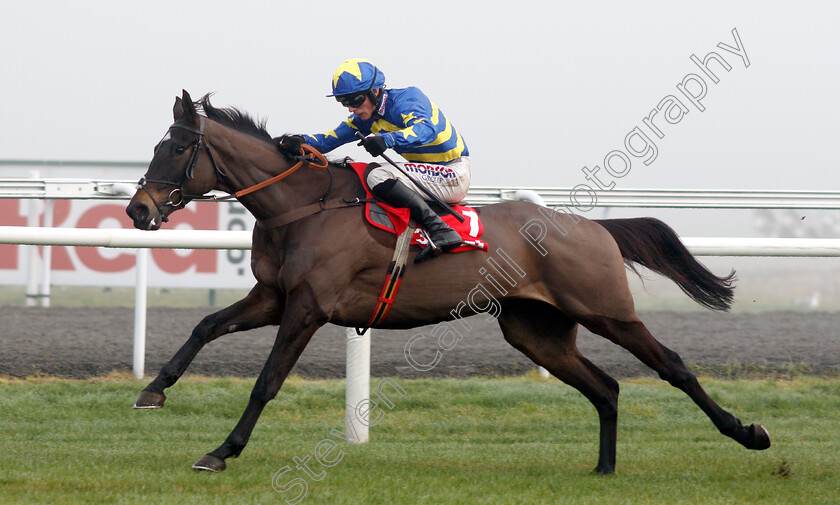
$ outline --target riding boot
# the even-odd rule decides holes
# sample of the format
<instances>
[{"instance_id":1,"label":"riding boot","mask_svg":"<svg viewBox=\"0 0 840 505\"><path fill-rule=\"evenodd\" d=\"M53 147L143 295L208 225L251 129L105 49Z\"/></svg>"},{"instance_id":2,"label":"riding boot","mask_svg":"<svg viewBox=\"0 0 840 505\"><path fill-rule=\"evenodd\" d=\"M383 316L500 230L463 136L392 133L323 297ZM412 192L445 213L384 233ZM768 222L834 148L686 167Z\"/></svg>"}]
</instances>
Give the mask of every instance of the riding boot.
<instances>
[{"instance_id":1,"label":"riding boot","mask_svg":"<svg viewBox=\"0 0 840 505\"><path fill-rule=\"evenodd\" d=\"M389 179L371 188L372 193L395 207L408 208L412 218L426 230L434 246L430 245L423 249L419 255L415 258L414 263L420 263L461 246L461 239L458 233L451 228L431 209L423 198L399 180Z\"/></svg>"}]
</instances>

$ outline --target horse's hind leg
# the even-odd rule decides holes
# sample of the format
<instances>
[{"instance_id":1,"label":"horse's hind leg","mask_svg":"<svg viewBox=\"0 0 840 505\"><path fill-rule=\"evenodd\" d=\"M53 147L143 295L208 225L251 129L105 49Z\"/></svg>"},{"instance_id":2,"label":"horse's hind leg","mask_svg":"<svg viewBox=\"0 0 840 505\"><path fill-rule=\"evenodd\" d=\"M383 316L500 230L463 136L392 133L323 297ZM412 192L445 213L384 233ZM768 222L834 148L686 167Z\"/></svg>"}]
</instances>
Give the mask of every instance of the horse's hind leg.
<instances>
[{"instance_id":1,"label":"horse's hind leg","mask_svg":"<svg viewBox=\"0 0 840 505\"><path fill-rule=\"evenodd\" d=\"M274 290L258 283L245 298L226 308L205 317L193 330L190 336L169 362L162 367L158 375L141 393L133 407L145 409L162 407L165 400L164 390L174 384L180 377L204 345L226 334L260 327L278 322L283 312L283 299L279 298Z\"/></svg>"},{"instance_id":2,"label":"horse's hind leg","mask_svg":"<svg viewBox=\"0 0 840 505\"><path fill-rule=\"evenodd\" d=\"M600 438L598 463L595 469L596 473L609 474L614 472L616 460L617 406L619 387L617 382L581 355L576 346L577 324L554 307L542 302L527 300L511 300L504 303L499 319L501 328L507 341L539 365L544 367L556 377L581 392L596 408L600 421Z\"/></svg>"},{"instance_id":3,"label":"horse's hind leg","mask_svg":"<svg viewBox=\"0 0 840 505\"><path fill-rule=\"evenodd\" d=\"M605 337L629 351L649 367L656 371L662 379L685 392L708 416L721 433L732 438L749 449L762 450L770 446L769 434L763 426L754 424L744 427L740 420L722 408L713 400L708 395L681 359L677 353L664 346L653 337L641 321L620 321L610 318L595 318L583 323L590 330Z\"/></svg>"}]
</instances>

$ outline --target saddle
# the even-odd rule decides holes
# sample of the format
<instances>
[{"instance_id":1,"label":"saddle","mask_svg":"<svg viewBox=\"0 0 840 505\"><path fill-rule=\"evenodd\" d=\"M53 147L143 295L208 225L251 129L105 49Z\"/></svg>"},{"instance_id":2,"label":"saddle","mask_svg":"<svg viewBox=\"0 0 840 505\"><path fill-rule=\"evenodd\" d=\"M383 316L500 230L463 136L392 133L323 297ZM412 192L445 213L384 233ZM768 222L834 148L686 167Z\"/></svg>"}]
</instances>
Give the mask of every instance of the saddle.
<instances>
[{"instance_id":1,"label":"saddle","mask_svg":"<svg viewBox=\"0 0 840 505\"><path fill-rule=\"evenodd\" d=\"M364 215L367 222L374 227L400 236L409 225L410 214L408 209L393 207L375 198L364 183L364 174L367 163L348 163L359 178L364 196L363 201L365 202ZM455 205L451 207L465 219L462 223L449 213L444 213L443 209L431 202L429 207L439 214L443 221L460 235L462 240L462 245L448 253L476 250L488 251L488 245L480 239L484 230L478 211L472 207L461 205ZM419 228L414 231L410 244L417 245L422 248L428 246L428 240Z\"/></svg>"},{"instance_id":2,"label":"saddle","mask_svg":"<svg viewBox=\"0 0 840 505\"><path fill-rule=\"evenodd\" d=\"M366 325L355 329L358 335L364 334L367 329L381 324L387 316L396 297L403 276L405 272L409 246L417 245L422 248L428 246L428 240L419 227L415 229L415 223L411 219L409 210L404 208L395 208L375 198L364 182L364 174L367 163L346 163L358 175L361 191L365 194L358 199L364 202L364 215L367 222L374 227L397 235L397 241L393 257L386 272L385 280L374 309ZM480 239L484 229L477 210L471 207L460 205L453 206L454 210L464 217L464 221L460 222L449 213L443 214L438 206L430 205L452 229L461 235L462 245L448 253L473 250L488 251L488 245Z\"/></svg>"}]
</instances>

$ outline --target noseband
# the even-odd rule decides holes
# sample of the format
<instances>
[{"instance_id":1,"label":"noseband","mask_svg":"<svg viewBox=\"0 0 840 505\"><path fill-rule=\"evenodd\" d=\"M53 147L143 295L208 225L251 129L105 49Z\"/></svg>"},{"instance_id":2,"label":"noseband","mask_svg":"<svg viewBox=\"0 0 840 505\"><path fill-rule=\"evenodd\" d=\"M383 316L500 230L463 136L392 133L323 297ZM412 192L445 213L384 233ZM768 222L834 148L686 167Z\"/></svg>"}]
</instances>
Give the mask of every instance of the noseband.
<instances>
[{"instance_id":1,"label":"noseband","mask_svg":"<svg viewBox=\"0 0 840 505\"><path fill-rule=\"evenodd\" d=\"M203 147L208 154L217 176L221 178L225 177L218 166L208 143L204 142L205 117L199 116L201 127L197 130L188 126L175 123L171 125L169 129L178 128L186 130L197 135L187 166L179 182L141 178L138 183L137 187L145 192L153 202L163 222L168 222L168 218L164 214L164 207L171 207L176 210L185 206L188 199L211 199L215 197L202 195L192 195L183 193L183 186L194 177L194 168ZM176 186L168 195L168 201L162 205L158 203L147 187L149 182L154 183Z\"/></svg>"}]
</instances>

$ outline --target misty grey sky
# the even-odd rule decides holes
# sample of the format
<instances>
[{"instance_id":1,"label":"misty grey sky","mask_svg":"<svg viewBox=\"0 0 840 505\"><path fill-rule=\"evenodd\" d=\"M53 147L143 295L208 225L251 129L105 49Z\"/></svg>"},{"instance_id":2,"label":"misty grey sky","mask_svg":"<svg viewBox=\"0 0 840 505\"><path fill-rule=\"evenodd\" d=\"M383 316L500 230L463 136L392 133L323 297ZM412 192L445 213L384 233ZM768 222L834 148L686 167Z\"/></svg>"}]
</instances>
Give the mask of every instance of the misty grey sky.
<instances>
[{"instance_id":1,"label":"misty grey sky","mask_svg":"<svg viewBox=\"0 0 840 505\"><path fill-rule=\"evenodd\" d=\"M213 90L215 106L234 106L267 120L270 133L326 131L335 127L347 114L328 94L333 70L347 58L365 57L384 70L389 88L416 85L435 101L464 135L472 155L473 185L526 186L572 186L586 182L581 168L603 166L604 157L613 150L627 151L624 137L637 127L652 137L659 154L648 166L634 156L629 170L620 179L601 172L602 180L623 188L755 189L837 189L840 185L834 146L840 102L835 89L840 81L840 42L836 27L840 10L835 2L560 2L538 1L308 2L124 1L54 2L4 0L0 6L0 67L3 76L0 97L0 159L99 160L146 161L171 121L172 100L185 87L195 98ZM668 94L680 98L690 110L676 125L659 121L664 138L656 138L642 121ZM701 74L708 86L701 113L676 87L690 73ZM729 73L712 61L711 65L720 80L714 85L689 58L693 54L702 59L714 50L732 66ZM717 44L737 45L731 30L736 28L750 64ZM367 154L353 145L333 153L367 159Z\"/></svg>"}]
</instances>

